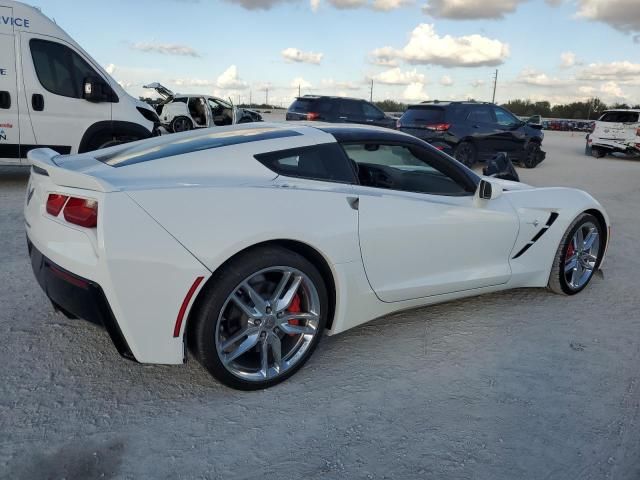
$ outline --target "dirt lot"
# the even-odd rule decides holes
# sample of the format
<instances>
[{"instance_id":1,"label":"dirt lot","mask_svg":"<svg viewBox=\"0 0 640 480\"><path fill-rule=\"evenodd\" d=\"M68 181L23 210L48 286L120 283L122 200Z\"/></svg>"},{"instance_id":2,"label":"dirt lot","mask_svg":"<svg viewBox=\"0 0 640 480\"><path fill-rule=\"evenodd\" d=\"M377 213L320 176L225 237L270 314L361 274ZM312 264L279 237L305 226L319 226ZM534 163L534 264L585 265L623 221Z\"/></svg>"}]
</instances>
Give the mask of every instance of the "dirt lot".
<instances>
[{"instance_id":1,"label":"dirt lot","mask_svg":"<svg viewBox=\"0 0 640 480\"><path fill-rule=\"evenodd\" d=\"M17 168L0 169L0 229L3 243L0 259L0 477L14 479L91 479L95 478L352 479L633 479L640 477L640 287L640 213L640 161L583 157L584 135L551 132L545 140L548 159L534 171L519 170L523 181L536 185L564 185L587 189L605 205L613 221L613 237L604 271L583 293L571 299L532 289L483 296L384 318L336 337L325 339L307 367L287 382L268 391L245 393L229 390L216 383L194 360L183 366L144 366L121 359L103 330L90 324L55 314L32 276L27 256L21 210L27 175Z\"/></svg>"}]
</instances>

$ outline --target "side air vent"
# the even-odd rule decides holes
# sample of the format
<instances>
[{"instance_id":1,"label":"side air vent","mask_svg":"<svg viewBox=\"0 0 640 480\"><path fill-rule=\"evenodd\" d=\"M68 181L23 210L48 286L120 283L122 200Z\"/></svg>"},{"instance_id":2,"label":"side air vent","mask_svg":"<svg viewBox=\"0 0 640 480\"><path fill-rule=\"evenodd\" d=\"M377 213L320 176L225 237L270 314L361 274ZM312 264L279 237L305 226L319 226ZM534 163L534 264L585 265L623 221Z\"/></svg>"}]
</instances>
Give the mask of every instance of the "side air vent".
<instances>
[{"instance_id":1,"label":"side air vent","mask_svg":"<svg viewBox=\"0 0 640 480\"><path fill-rule=\"evenodd\" d=\"M540 230L531 240L531 241L526 244L512 259L516 259L523 255L534 243L538 241L551 226L555 222L559 215L557 212L552 212L549 217L544 227L540 229Z\"/></svg>"}]
</instances>

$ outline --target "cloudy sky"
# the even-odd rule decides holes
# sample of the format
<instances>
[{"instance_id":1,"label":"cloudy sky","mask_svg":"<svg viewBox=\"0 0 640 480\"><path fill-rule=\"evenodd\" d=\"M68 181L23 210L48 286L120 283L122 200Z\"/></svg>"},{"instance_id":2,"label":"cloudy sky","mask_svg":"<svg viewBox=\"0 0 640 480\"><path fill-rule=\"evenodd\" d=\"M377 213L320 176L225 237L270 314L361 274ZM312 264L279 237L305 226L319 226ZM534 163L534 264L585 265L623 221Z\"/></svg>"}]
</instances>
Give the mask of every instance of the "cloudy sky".
<instances>
[{"instance_id":1,"label":"cloudy sky","mask_svg":"<svg viewBox=\"0 0 640 480\"><path fill-rule=\"evenodd\" d=\"M287 106L298 92L348 95L368 98L372 79L374 101L389 98L404 101L463 98L491 100L493 75L498 68L497 102L521 97L557 103L597 96L608 102L640 103L640 0L114 0L106 1L37 0L36 5L69 33L133 95L145 95L142 85L157 80L177 92L206 93L242 100L265 101L267 87L270 102Z\"/></svg>"}]
</instances>

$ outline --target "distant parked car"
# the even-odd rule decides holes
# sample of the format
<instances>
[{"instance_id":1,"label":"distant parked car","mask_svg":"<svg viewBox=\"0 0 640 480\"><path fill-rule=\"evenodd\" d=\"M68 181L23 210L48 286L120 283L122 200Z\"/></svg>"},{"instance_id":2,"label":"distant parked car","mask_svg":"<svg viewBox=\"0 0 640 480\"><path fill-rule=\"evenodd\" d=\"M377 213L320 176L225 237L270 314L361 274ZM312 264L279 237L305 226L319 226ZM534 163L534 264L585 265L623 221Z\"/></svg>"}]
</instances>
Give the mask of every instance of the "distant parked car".
<instances>
[{"instance_id":1,"label":"distant parked car","mask_svg":"<svg viewBox=\"0 0 640 480\"><path fill-rule=\"evenodd\" d=\"M248 123L263 120L258 112L243 108L236 107L230 102L214 96L194 94L176 94L159 83L155 82L143 87L154 89L165 100L156 107L162 125L170 132L180 132L198 128L204 128L242 123Z\"/></svg>"},{"instance_id":2,"label":"distant parked car","mask_svg":"<svg viewBox=\"0 0 640 480\"><path fill-rule=\"evenodd\" d=\"M449 146L455 158L469 167L480 161L485 162L493 157L498 152L506 152L512 162L517 162L528 168L533 168L545 159L545 153L540 149L544 135L539 117L533 122L522 121L505 109L490 103L468 102L443 102L435 101L410 105L398 122L398 129L434 144L441 145L445 144Z\"/></svg>"},{"instance_id":3,"label":"distant parked car","mask_svg":"<svg viewBox=\"0 0 640 480\"><path fill-rule=\"evenodd\" d=\"M349 123L364 124L391 128L395 128L397 119L388 115L371 103L361 99L331 96L324 96L306 95L297 98L288 109L285 119L289 121L304 120L320 121L332 123Z\"/></svg>"},{"instance_id":4,"label":"distant parked car","mask_svg":"<svg viewBox=\"0 0 640 480\"><path fill-rule=\"evenodd\" d=\"M605 156L610 153L621 153L634 156L640 155L640 110L621 110L606 110L595 123L594 131L587 137L587 146L586 153L590 149L593 156L600 158Z\"/></svg>"}]
</instances>

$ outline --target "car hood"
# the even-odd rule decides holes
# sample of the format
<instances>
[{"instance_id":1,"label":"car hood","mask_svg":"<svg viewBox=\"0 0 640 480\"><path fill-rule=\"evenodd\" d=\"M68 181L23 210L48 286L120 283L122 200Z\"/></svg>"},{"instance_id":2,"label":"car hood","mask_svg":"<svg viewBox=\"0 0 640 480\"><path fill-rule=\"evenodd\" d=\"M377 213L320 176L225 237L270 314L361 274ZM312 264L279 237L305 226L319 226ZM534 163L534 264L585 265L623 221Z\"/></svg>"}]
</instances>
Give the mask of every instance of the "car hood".
<instances>
[{"instance_id":1,"label":"car hood","mask_svg":"<svg viewBox=\"0 0 640 480\"><path fill-rule=\"evenodd\" d=\"M536 187L529 185L524 183L490 177L482 176L482 178L488 181L502 186L504 190L510 191L535 189Z\"/></svg>"}]
</instances>

